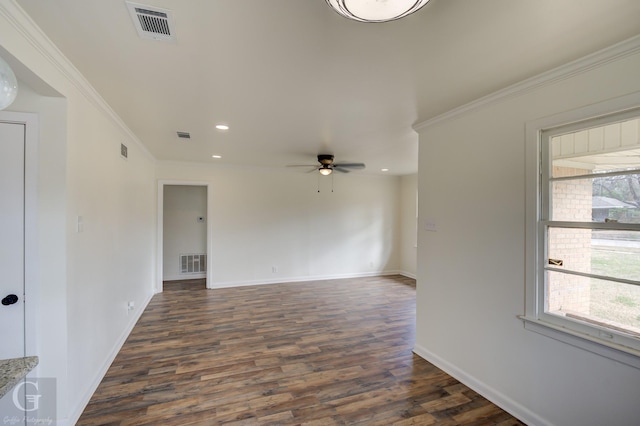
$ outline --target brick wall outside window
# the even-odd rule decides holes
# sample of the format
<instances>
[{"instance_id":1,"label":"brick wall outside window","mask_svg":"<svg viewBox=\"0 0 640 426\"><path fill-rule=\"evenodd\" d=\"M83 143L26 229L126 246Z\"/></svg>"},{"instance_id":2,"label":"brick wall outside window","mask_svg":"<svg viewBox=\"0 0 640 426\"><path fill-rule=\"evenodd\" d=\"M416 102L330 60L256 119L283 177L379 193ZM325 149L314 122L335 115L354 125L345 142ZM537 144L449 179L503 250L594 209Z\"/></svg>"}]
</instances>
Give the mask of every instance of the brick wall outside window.
<instances>
[{"instance_id":1,"label":"brick wall outside window","mask_svg":"<svg viewBox=\"0 0 640 426\"><path fill-rule=\"evenodd\" d=\"M590 278L560 273L551 273L548 280L546 299L547 303L546 310L550 312L572 312L589 313L590 301ZM591 179L579 179L553 182L553 220L570 221L585 221L590 222L592 218L592 184ZM549 258L562 260L565 268L589 273L591 269L591 243L592 231L583 229L555 229L549 236L548 250ZM586 170L564 167L553 167L553 177L575 176L584 174Z\"/></svg>"}]
</instances>

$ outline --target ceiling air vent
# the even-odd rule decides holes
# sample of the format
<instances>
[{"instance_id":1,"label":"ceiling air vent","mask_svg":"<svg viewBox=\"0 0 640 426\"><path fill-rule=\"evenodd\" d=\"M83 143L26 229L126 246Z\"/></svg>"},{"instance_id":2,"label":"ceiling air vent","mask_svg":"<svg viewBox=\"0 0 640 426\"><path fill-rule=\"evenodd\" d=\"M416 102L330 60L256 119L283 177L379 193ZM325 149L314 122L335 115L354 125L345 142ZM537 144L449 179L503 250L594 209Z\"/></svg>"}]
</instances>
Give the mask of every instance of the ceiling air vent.
<instances>
[{"instance_id":1,"label":"ceiling air vent","mask_svg":"<svg viewBox=\"0 0 640 426\"><path fill-rule=\"evenodd\" d=\"M183 132L179 131L178 130L177 135L179 138L190 139L191 137L189 132Z\"/></svg>"},{"instance_id":2,"label":"ceiling air vent","mask_svg":"<svg viewBox=\"0 0 640 426\"><path fill-rule=\"evenodd\" d=\"M156 7L148 6L127 1L126 3L133 21L135 27L140 37L150 39L165 41L175 41L175 33L173 29L173 19L170 10L162 9Z\"/></svg>"}]
</instances>

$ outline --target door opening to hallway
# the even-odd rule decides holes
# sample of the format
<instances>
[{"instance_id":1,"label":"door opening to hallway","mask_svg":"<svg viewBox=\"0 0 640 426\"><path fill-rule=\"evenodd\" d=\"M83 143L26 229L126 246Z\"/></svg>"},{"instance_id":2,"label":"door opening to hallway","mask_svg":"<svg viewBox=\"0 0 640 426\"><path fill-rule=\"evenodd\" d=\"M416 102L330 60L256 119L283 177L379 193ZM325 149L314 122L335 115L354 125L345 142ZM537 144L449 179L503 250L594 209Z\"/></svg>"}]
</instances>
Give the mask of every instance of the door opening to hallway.
<instances>
[{"instance_id":1,"label":"door opening to hallway","mask_svg":"<svg viewBox=\"0 0 640 426\"><path fill-rule=\"evenodd\" d=\"M163 186L163 203L162 276L163 286L168 283L180 281L185 285L191 284L195 286L202 287L207 274L207 187L199 185L180 185L168 184Z\"/></svg>"}]
</instances>

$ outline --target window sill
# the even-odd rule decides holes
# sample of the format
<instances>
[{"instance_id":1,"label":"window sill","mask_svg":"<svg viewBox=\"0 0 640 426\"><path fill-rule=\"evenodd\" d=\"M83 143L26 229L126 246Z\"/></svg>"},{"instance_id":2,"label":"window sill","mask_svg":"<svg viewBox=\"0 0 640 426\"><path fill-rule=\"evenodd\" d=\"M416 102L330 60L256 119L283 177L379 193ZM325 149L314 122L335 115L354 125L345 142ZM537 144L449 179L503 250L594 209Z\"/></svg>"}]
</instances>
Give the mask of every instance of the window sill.
<instances>
[{"instance_id":1,"label":"window sill","mask_svg":"<svg viewBox=\"0 0 640 426\"><path fill-rule=\"evenodd\" d=\"M635 368L640 369L640 352L631 348L603 340L584 334L534 318L523 316L518 316L524 323L525 329L529 330L553 339L616 361Z\"/></svg>"}]
</instances>

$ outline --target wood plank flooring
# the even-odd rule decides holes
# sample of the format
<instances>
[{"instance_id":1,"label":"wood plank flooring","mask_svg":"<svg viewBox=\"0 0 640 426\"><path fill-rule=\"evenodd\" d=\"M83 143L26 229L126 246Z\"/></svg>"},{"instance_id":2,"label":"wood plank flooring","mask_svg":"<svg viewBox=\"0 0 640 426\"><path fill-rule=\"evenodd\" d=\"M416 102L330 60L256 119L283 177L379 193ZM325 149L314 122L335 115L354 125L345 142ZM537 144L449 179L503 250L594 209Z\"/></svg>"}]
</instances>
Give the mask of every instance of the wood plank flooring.
<instances>
[{"instance_id":1,"label":"wood plank flooring","mask_svg":"<svg viewBox=\"0 0 640 426\"><path fill-rule=\"evenodd\" d=\"M401 276L379 277L253 286L226 289L206 290L203 282L183 282L165 285L164 293L154 296L80 418L78 425L441 425L522 425L519 421L412 352L415 330L415 281Z\"/></svg>"}]
</instances>

